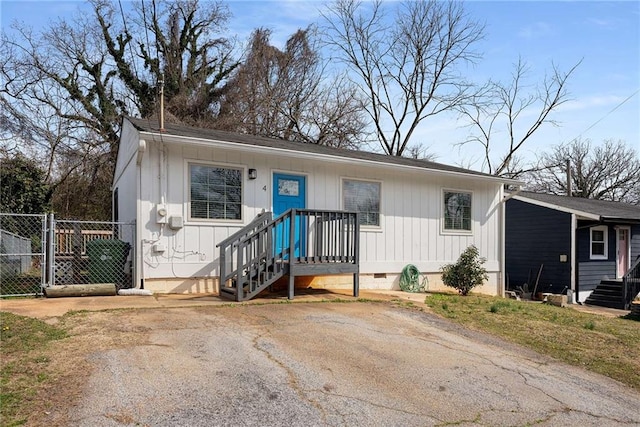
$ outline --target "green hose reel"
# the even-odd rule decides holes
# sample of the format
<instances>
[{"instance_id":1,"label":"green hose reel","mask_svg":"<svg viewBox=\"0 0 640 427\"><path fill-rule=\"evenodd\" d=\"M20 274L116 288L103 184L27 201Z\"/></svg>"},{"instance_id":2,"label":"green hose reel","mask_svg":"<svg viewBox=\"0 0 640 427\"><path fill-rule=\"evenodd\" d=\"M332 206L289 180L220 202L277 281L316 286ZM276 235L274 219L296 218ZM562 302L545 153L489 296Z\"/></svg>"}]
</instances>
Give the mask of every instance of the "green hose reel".
<instances>
[{"instance_id":1,"label":"green hose reel","mask_svg":"<svg viewBox=\"0 0 640 427\"><path fill-rule=\"evenodd\" d=\"M419 292L423 292L428 286L428 280L426 276L422 276L420 272L415 265L409 264L403 268L400 278L399 284L402 291L407 292L415 293Z\"/></svg>"}]
</instances>

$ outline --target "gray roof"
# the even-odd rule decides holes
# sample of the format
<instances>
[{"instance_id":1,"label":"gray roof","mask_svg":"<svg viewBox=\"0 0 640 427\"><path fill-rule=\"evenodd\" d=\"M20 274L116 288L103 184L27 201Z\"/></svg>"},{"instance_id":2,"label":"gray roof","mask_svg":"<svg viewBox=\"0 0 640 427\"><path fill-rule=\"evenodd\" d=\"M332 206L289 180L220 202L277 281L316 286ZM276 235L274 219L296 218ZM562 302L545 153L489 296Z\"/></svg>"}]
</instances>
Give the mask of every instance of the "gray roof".
<instances>
[{"instance_id":1,"label":"gray roof","mask_svg":"<svg viewBox=\"0 0 640 427\"><path fill-rule=\"evenodd\" d=\"M260 147L265 147L345 158L353 160L357 159L386 164L421 168L431 170L458 173L494 179L507 183L519 183L515 181L484 173L430 161L353 150L341 149L314 144L288 141L284 140L257 136L181 125L169 123L165 123L165 132L161 135L171 135L229 142ZM126 118L141 132L159 133L159 126L156 120L130 118Z\"/></svg>"},{"instance_id":2,"label":"gray roof","mask_svg":"<svg viewBox=\"0 0 640 427\"><path fill-rule=\"evenodd\" d=\"M522 191L517 196L535 201L558 206L568 210L586 213L599 216L601 220L606 221L621 220L640 221L640 206L628 204L620 202L615 202L582 198Z\"/></svg>"}]
</instances>

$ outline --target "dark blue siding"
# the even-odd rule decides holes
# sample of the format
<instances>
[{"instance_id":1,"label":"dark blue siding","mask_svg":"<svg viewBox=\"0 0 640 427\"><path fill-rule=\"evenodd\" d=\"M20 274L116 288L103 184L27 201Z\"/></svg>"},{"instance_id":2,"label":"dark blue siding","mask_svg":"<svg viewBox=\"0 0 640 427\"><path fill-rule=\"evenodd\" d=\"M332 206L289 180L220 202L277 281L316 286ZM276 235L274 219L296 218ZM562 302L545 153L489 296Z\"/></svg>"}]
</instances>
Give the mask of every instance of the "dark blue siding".
<instances>
[{"instance_id":1,"label":"dark blue siding","mask_svg":"<svg viewBox=\"0 0 640 427\"><path fill-rule=\"evenodd\" d=\"M577 232L578 244L578 255L577 255L579 262L591 262L595 263L599 262L616 261L616 231L613 225L608 225L608 237L607 260L590 260L590 232L591 226L596 226L601 225L582 221L578 221L578 228Z\"/></svg>"},{"instance_id":2,"label":"dark blue siding","mask_svg":"<svg viewBox=\"0 0 640 427\"><path fill-rule=\"evenodd\" d=\"M580 290L591 290L604 279L615 279L617 271L617 243L616 224L607 224L608 228L608 237L607 260L590 260L590 229L593 223L579 221L578 240L579 278ZM632 263L640 254L640 225L632 225L630 246L631 258Z\"/></svg>"},{"instance_id":3,"label":"dark blue siding","mask_svg":"<svg viewBox=\"0 0 640 427\"><path fill-rule=\"evenodd\" d=\"M632 225L631 228L631 264L640 256L640 225Z\"/></svg>"},{"instance_id":4,"label":"dark blue siding","mask_svg":"<svg viewBox=\"0 0 640 427\"><path fill-rule=\"evenodd\" d=\"M540 267L544 264L537 291L544 292L561 292L566 287L570 287L571 261L571 214L561 212L512 199L506 201L505 247L506 251L505 256L506 268L510 289L528 282L533 287ZM560 255L567 255L567 262L560 262Z\"/></svg>"}]
</instances>

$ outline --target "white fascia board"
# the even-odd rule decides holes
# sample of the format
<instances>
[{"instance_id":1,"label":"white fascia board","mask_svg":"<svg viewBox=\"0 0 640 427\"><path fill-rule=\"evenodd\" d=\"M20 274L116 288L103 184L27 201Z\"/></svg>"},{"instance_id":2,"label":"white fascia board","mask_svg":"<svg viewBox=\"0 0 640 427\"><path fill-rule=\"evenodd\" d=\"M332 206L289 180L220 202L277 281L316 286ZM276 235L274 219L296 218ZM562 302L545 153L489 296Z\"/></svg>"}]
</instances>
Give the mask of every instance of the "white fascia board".
<instances>
[{"instance_id":1,"label":"white fascia board","mask_svg":"<svg viewBox=\"0 0 640 427\"><path fill-rule=\"evenodd\" d=\"M416 171L442 175L476 179L504 184L519 185L523 185L526 183L520 181L493 176L478 175L460 172L417 167L413 166L392 164L363 159L350 159L346 157L300 151L271 147L266 147L219 140L198 138L175 135L170 135L153 132L141 131L140 135L149 135L151 140L168 143L187 144L195 146L199 146L247 151L255 153L268 154L278 153L285 156L301 159L318 160L323 160L338 163L355 164L359 165L366 164L373 166L393 169L412 170Z\"/></svg>"},{"instance_id":2,"label":"white fascia board","mask_svg":"<svg viewBox=\"0 0 640 427\"><path fill-rule=\"evenodd\" d=\"M513 199L543 207L548 208L567 213L574 214L581 219L586 219L599 221L602 219L599 215L586 212L561 206L554 204L545 202L525 197L527 196L517 195L513 197Z\"/></svg>"}]
</instances>

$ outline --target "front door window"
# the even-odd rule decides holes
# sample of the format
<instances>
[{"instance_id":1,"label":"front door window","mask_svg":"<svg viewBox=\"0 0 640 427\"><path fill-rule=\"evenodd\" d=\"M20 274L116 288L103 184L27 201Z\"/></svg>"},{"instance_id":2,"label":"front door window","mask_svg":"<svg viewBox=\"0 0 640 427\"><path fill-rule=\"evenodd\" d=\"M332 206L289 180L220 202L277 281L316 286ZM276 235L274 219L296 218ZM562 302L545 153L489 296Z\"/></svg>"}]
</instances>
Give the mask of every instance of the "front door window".
<instances>
[{"instance_id":1,"label":"front door window","mask_svg":"<svg viewBox=\"0 0 640 427\"><path fill-rule=\"evenodd\" d=\"M629 229L625 228L620 228L616 231L618 232L617 259L617 273L619 278L622 278L627 271L629 267Z\"/></svg>"}]
</instances>

